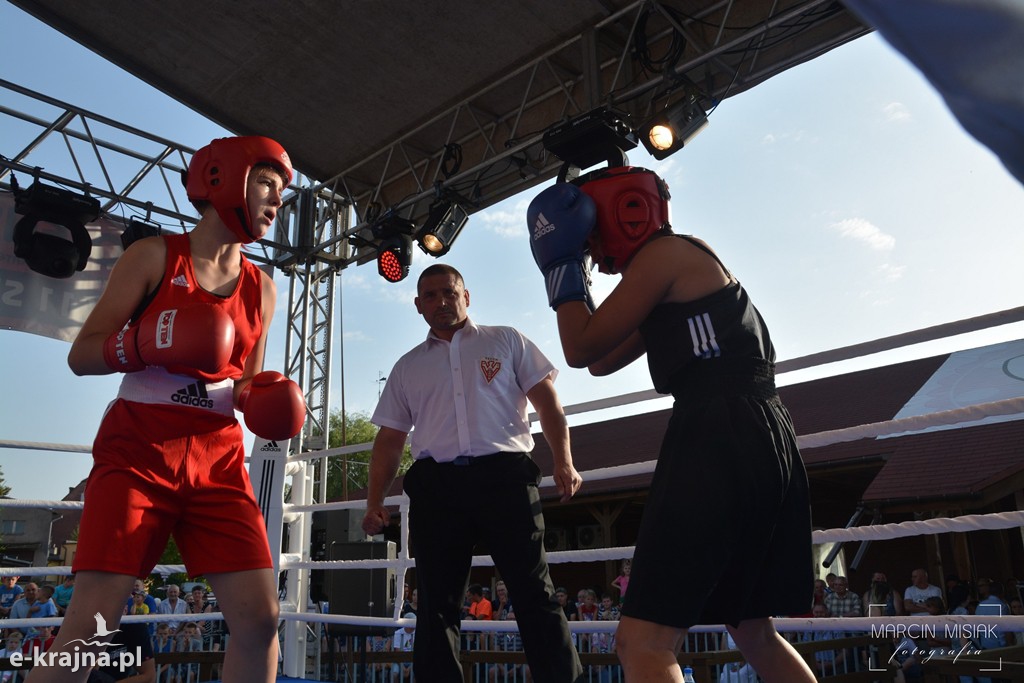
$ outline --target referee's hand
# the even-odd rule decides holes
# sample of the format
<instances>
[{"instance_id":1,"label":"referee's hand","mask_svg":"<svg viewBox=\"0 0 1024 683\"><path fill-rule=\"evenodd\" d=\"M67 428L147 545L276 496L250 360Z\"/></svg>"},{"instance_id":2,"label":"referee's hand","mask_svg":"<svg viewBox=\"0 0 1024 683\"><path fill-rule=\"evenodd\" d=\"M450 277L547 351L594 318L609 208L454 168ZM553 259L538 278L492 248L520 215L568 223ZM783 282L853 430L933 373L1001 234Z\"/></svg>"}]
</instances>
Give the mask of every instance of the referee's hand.
<instances>
[{"instance_id":1,"label":"referee's hand","mask_svg":"<svg viewBox=\"0 0 1024 683\"><path fill-rule=\"evenodd\" d=\"M362 528L367 535L373 536L382 533L383 529L390 524L390 516L387 510L384 506L377 506L368 508L362 522Z\"/></svg>"}]
</instances>

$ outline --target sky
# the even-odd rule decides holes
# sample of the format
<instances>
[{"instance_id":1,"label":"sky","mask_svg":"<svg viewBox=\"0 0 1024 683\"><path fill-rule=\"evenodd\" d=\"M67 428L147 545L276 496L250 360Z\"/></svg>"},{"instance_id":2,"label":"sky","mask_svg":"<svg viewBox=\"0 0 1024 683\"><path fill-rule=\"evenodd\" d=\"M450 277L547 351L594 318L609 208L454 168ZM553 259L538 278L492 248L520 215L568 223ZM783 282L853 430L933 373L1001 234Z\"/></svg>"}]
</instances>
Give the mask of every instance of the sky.
<instances>
[{"instance_id":1,"label":"sky","mask_svg":"<svg viewBox=\"0 0 1024 683\"><path fill-rule=\"evenodd\" d=\"M710 125L683 150L659 163L639 149L629 153L631 164L655 169L671 186L674 229L706 239L748 291L768 322L780 361L1020 306L1024 277L1019 257L1024 251L1024 191L989 151L961 130L930 85L878 37L870 34L722 102L710 117ZM643 359L611 377L597 378L565 366L541 277L530 255L525 218L527 204L543 188L536 188L473 215L445 261L462 270L471 297L469 315L480 324L512 324L537 343L561 371L555 385L565 406L652 388ZM7 59L0 61L0 78L196 149L227 132L4 1L0 3ZM66 366L68 343L0 329L4 392L0 392L0 439L87 445L92 441L104 409L116 392L119 376L76 378ZM409 278L395 285L382 281L372 264L345 269L341 277L331 408L371 413L382 382L399 356L426 337L426 325L413 308L416 275L434 261L417 251ZM90 459L84 454L0 448L0 467L14 498L58 500L88 475ZM1015 324L779 377L780 385L1024 337L1024 325ZM266 368L283 368L285 298L281 300L270 334ZM596 275L594 293L599 302L614 287L616 277ZM570 418L570 424L615 417L621 410ZM665 399L629 407L631 412L665 408ZM575 452L576 468L587 470L587 453ZM8 143L0 130L0 154L13 155ZM274 275L283 298L288 289L283 274ZM18 109L5 93L0 91L0 104Z\"/></svg>"}]
</instances>

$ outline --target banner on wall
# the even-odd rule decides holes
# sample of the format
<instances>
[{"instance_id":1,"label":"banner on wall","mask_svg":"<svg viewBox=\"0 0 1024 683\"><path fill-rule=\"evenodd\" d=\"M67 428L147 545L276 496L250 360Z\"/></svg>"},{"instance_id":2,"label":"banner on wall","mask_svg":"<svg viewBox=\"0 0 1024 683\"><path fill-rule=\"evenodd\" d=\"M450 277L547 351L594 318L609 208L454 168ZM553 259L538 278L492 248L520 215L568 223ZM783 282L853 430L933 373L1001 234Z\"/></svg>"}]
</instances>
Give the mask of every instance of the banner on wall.
<instances>
[{"instance_id":1,"label":"banner on wall","mask_svg":"<svg viewBox=\"0 0 1024 683\"><path fill-rule=\"evenodd\" d=\"M120 237L125 224L117 218L102 217L86 226L93 241L91 256L85 269L66 279L51 278L30 270L23 260L15 256L13 240L15 225L23 217L15 212L15 202L12 193L2 193L0 199L0 328L26 332L69 342L73 340L103 291L111 269L122 252ZM66 236L67 232L63 227L39 223L37 231L52 230L55 235Z\"/></svg>"}]
</instances>

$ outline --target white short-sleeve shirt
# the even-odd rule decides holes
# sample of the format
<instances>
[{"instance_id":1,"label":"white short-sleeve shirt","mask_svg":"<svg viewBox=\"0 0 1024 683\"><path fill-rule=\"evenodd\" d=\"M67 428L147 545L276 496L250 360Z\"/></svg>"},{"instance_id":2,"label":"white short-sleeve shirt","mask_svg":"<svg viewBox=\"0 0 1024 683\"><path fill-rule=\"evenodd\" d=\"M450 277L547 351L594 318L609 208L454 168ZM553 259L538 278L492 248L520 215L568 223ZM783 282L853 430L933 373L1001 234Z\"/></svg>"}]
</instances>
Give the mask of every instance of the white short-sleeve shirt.
<instances>
[{"instance_id":1,"label":"white short-sleeve shirt","mask_svg":"<svg viewBox=\"0 0 1024 683\"><path fill-rule=\"evenodd\" d=\"M430 457L439 462L451 461L459 456L477 456L503 451L531 451L534 444L527 418L527 392L548 376L555 377L557 370L532 342L513 328L505 326L480 326L467 319L465 326L456 332L451 342L438 338L431 331L425 341L400 358L389 376L371 421L376 425L412 433L411 451L415 459Z\"/></svg>"}]
</instances>

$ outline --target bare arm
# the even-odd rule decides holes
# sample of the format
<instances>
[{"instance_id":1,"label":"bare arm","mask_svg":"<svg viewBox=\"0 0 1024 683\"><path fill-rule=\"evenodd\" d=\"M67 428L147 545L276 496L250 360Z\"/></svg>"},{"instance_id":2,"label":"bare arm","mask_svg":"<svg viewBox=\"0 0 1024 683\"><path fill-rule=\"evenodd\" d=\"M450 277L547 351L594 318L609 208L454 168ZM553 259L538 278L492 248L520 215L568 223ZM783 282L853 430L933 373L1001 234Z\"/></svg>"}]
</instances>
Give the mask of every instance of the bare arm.
<instances>
[{"instance_id":1,"label":"bare arm","mask_svg":"<svg viewBox=\"0 0 1024 683\"><path fill-rule=\"evenodd\" d=\"M583 302L570 302L560 305L557 310L558 328L567 363L573 367L588 367L593 375L609 374L636 360L645 350L638 331L640 325L657 305L664 302L684 302L694 300L718 290L728 283L729 279L714 258L689 242L677 238L661 237L649 243L637 253L622 276L622 280L592 315Z\"/></svg>"},{"instance_id":2,"label":"bare arm","mask_svg":"<svg viewBox=\"0 0 1024 683\"><path fill-rule=\"evenodd\" d=\"M245 388L249 386L253 377L263 370L267 336L275 310L276 300L276 286L270 277L261 272L262 297L262 329L261 334L249 355L244 366L242 377L234 382L234 399L236 406L239 397Z\"/></svg>"},{"instance_id":3,"label":"bare arm","mask_svg":"<svg viewBox=\"0 0 1024 683\"><path fill-rule=\"evenodd\" d=\"M104 292L83 325L69 352L68 363L75 375L101 375L114 373L104 360L103 347L108 337L122 329L148 293L155 290L163 276L165 268L166 248L162 238L156 237L142 240L134 244L119 258L111 272Z\"/></svg>"},{"instance_id":4,"label":"bare arm","mask_svg":"<svg viewBox=\"0 0 1024 683\"><path fill-rule=\"evenodd\" d=\"M382 426L376 436L373 444L369 472L369 480L367 490L367 510L362 523L363 531L369 535L379 534L390 523L390 516L384 505L385 494L397 475L406 439L408 433Z\"/></svg>"},{"instance_id":5,"label":"bare arm","mask_svg":"<svg viewBox=\"0 0 1024 683\"><path fill-rule=\"evenodd\" d=\"M582 479L574 467L571 456L569 431L563 410L554 388L552 378L548 376L533 387L527 393L527 397L537 412L543 434L551 449L553 458L553 477L563 502L572 498L582 483Z\"/></svg>"}]
</instances>

